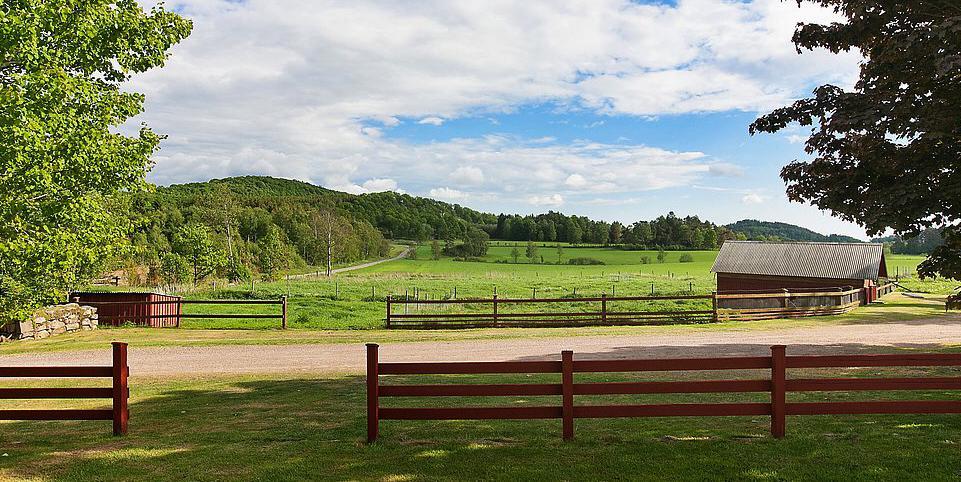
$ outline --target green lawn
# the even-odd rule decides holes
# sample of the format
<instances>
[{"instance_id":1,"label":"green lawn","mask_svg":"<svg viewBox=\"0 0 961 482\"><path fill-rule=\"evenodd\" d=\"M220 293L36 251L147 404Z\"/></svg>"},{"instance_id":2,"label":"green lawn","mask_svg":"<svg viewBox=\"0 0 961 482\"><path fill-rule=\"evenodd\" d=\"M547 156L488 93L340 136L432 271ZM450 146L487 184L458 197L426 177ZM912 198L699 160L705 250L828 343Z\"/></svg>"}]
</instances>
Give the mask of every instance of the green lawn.
<instances>
[{"instance_id":1,"label":"green lawn","mask_svg":"<svg viewBox=\"0 0 961 482\"><path fill-rule=\"evenodd\" d=\"M250 377L167 379L132 378L130 436L120 438L111 437L109 422L9 422L0 424L0 479L11 480L393 480L529 480L536 479L605 480L615 479L880 480L955 479L961 471L961 415L842 416L788 417L787 439L769 438L769 417L672 418L577 420L575 441L561 442L559 420L525 421L383 421L379 443L365 445L364 379L360 376L336 377L301 377ZM767 401L766 394L579 397L578 403L650 403L732 401ZM789 395L789 400L804 401L905 398L961 400L957 392L846 393ZM501 397L495 400L439 398L425 402L446 406L493 404L508 406L559 403L559 397ZM842 376L959 376L958 369L845 370ZM468 376L469 383L553 381L557 378L534 376ZM3 407L76 407L78 402L64 401L4 402ZM638 379L640 375L578 375L578 381ZM464 377L431 377L402 380L406 383L462 381ZM757 378L764 374L724 372L725 378ZM384 406L412 405L414 400L391 399ZM818 371L815 376L838 376L833 372ZM38 387L37 381L15 383ZM644 377L657 380L669 374Z\"/></svg>"}]
</instances>

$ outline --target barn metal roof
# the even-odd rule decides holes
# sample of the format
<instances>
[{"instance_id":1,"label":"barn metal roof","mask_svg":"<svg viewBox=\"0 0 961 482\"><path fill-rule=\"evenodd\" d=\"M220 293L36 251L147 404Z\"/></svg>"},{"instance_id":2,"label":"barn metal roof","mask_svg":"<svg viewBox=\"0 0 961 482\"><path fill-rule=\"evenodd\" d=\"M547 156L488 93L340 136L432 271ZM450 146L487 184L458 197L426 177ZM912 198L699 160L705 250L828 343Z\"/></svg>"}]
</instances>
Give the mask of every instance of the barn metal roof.
<instances>
[{"instance_id":1,"label":"barn metal roof","mask_svg":"<svg viewBox=\"0 0 961 482\"><path fill-rule=\"evenodd\" d=\"M879 276L887 277L882 244L872 243L777 242L741 241L726 241L722 246L711 271L717 273L749 274L760 275L841 279L866 279L877 280Z\"/></svg>"}]
</instances>

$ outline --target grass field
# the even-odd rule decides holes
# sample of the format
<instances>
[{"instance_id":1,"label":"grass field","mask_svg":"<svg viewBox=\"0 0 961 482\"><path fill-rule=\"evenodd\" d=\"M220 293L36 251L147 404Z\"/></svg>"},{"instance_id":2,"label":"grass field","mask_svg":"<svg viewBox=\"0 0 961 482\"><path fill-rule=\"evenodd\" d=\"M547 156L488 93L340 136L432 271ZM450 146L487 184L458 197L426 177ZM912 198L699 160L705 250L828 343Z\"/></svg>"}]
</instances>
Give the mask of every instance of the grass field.
<instances>
[{"instance_id":1,"label":"grass field","mask_svg":"<svg viewBox=\"0 0 961 482\"><path fill-rule=\"evenodd\" d=\"M172 379L132 378L130 435L121 439L110 436L109 422L10 422L0 424L0 480L160 480L519 480L544 479L589 480L631 479L718 480L953 480L961 471L961 417L954 415L846 416L788 417L787 438L778 441L769 437L769 417L672 418L577 420L575 441L561 442L559 421L382 421L380 442L365 445L364 378L358 377L301 376L296 378L266 376ZM765 394L584 397L578 404L767 401ZM851 393L790 395L793 401L876 399L934 399L961 400L957 392L923 392ZM444 398L429 401L442 406L556 404L559 397L500 397L496 400ZM469 376L470 383L513 382L521 383L556 382L554 378L535 376ZM845 370L843 376L920 376L921 370ZM77 401L5 402L4 407L78 407ZM578 375L580 381L612 381L633 379L637 376ZM437 376L407 380L403 383L450 383L461 378ZM959 376L957 369L923 369L932 376ZM758 377L750 372L724 373L727 378ZM398 406L410 403L390 399L385 405ZM816 371L813 376L837 376L834 372ZM40 386L33 382L13 382L18 386Z\"/></svg>"},{"instance_id":2,"label":"grass field","mask_svg":"<svg viewBox=\"0 0 961 482\"><path fill-rule=\"evenodd\" d=\"M491 247L488 256L481 261L458 261L448 257L437 260L430 259L430 246L419 246L417 259L403 259L337 275L331 278L321 277L257 284L253 293L247 285L192 292L187 297L202 298L276 298L289 294L289 327L303 329L376 329L384 326L386 296L392 295L397 299L405 296L435 299L456 298L488 298L496 291L500 298L557 297L594 297L602 294L626 296L648 295L705 294L712 292L716 284L710 270L716 251L667 252L665 262L658 264L656 251L629 251L615 248L563 246L562 264L556 264L556 249L550 245L539 248L545 256L545 263L514 262L510 257L511 245L501 242ZM277 328L280 320L186 320L182 327L188 329L234 328L251 329ZM905 279L903 284L911 289L945 294L955 287L951 282ZM894 255L888 259L889 269L913 272L922 257ZM227 308L220 306L187 306L185 313L224 313ZM589 257L604 261L603 265L564 265L571 257ZM277 307L235 307L228 309L254 313L277 313ZM702 309L706 307L689 302L683 309ZM694 261L683 263L678 260L685 254L691 255ZM652 264L641 264L642 255L651 258Z\"/></svg>"}]
</instances>

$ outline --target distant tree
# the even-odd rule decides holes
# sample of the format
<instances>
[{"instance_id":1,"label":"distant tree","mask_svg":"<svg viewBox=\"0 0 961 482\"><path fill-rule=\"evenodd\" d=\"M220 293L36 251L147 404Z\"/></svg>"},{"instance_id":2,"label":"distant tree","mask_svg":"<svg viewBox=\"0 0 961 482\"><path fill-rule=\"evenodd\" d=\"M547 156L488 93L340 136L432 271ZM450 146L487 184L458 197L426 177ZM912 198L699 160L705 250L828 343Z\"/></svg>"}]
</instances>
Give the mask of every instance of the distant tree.
<instances>
[{"instance_id":1,"label":"distant tree","mask_svg":"<svg viewBox=\"0 0 961 482\"><path fill-rule=\"evenodd\" d=\"M919 266L921 276L942 276L961 280L961 202L961 115L961 7L957 1L849 0L810 0L842 15L846 21L823 24L798 24L792 39L798 50L824 48L834 52L855 50L864 55L858 81L851 92L830 84L816 88L813 96L760 117L750 127L750 132L777 132L795 123L813 127L804 149L814 160L792 162L782 169L789 199L798 202L808 202L843 219L859 223L873 236L890 229L904 236L918 235L925 227L944 226L944 244Z\"/></svg>"},{"instance_id":2,"label":"distant tree","mask_svg":"<svg viewBox=\"0 0 961 482\"><path fill-rule=\"evenodd\" d=\"M525 254L532 264L536 262L536 259L538 255L538 249L536 245L532 241L528 241Z\"/></svg>"},{"instance_id":3,"label":"distant tree","mask_svg":"<svg viewBox=\"0 0 961 482\"><path fill-rule=\"evenodd\" d=\"M442 250L440 244L435 238L431 243L431 247L432 257L433 260L437 260L441 259Z\"/></svg>"},{"instance_id":4,"label":"distant tree","mask_svg":"<svg viewBox=\"0 0 961 482\"><path fill-rule=\"evenodd\" d=\"M173 285L188 282L191 278L191 264L182 256L176 253L166 252L160 255L159 275L163 283L167 285Z\"/></svg>"},{"instance_id":5,"label":"distant tree","mask_svg":"<svg viewBox=\"0 0 961 482\"><path fill-rule=\"evenodd\" d=\"M176 252L185 258L191 267L193 283L195 285L205 278L209 276L225 265L226 260L224 254L212 241L207 227L200 224L189 224L182 227L175 236L174 245Z\"/></svg>"},{"instance_id":6,"label":"distant tree","mask_svg":"<svg viewBox=\"0 0 961 482\"><path fill-rule=\"evenodd\" d=\"M557 260L557 264L562 264L562 257L564 253L564 251L561 245L557 245L556 248Z\"/></svg>"},{"instance_id":7,"label":"distant tree","mask_svg":"<svg viewBox=\"0 0 961 482\"><path fill-rule=\"evenodd\" d=\"M614 221L610 226L610 229L608 239L611 244L618 244L622 242L623 225L619 222Z\"/></svg>"},{"instance_id":8,"label":"distant tree","mask_svg":"<svg viewBox=\"0 0 961 482\"><path fill-rule=\"evenodd\" d=\"M172 46L190 34L191 22L158 6L147 11L135 1L92 0L81 2L61 0L23 0L3 2L0 8L0 318L16 319L36 306L62 299L64 292L100 274L105 260L123 253L124 241L132 227L124 217L126 207L107 198L117 194L147 190L145 177L161 138L144 125L136 135L126 135L117 128L143 111L144 97L123 85L131 76L163 65Z\"/></svg>"},{"instance_id":9,"label":"distant tree","mask_svg":"<svg viewBox=\"0 0 961 482\"><path fill-rule=\"evenodd\" d=\"M258 242L259 252L258 256L260 269L264 280L272 280L276 279L281 269L287 266L287 260L282 237L279 229L272 225Z\"/></svg>"},{"instance_id":10,"label":"distant tree","mask_svg":"<svg viewBox=\"0 0 961 482\"><path fill-rule=\"evenodd\" d=\"M692 255L688 253L683 253L679 258L679 262L682 263L689 263L694 261L694 260Z\"/></svg>"},{"instance_id":11,"label":"distant tree","mask_svg":"<svg viewBox=\"0 0 961 482\"><path fill-rule=\"evenodd\" d=\"M516 247L513 247L510 253L511 258L512 258L514 263L516 264L521 254L519 249L515 246Z\"/></svg>"},{"instance_id":12,"label":"distant tree","mask_svg":"<svg viewBox=\"0 0 961 482\"><path fill-rule=\"evenodd\" d=\"M657 254L657 259L658 263L664 263L666 260L667 255L664 249L659 249L658 253Z\"/></svg>"},{"instance_id":13,"label":"distant tree","mask_svg":"<svg viewBox=\"0 0 961 482\"><path fill-rule=\"evenodd\" d=\"M640 264L649 264L651 263L651 259L650 256L645 255L640 258Z\"/></svg>"}]
</instances>

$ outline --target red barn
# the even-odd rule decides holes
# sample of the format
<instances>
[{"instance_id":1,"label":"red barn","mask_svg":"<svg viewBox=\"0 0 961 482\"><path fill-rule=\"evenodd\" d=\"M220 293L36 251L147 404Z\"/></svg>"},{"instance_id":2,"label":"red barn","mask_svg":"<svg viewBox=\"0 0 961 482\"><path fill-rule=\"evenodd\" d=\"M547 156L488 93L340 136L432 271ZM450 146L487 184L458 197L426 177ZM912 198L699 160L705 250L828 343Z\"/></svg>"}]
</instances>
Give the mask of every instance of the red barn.
<instances>
[{"instance_id":1,"label":"red barn","mask_svg":"<svg viewBox=\"0 0 961 482\"><path fill-rule=\"evenodd\" d=\"M781 242L727 241L722 245L711 271L716 273L718 292L842 287L847 286L854 288L877 286L879 278L887 278L886 264L882 244L869 243Z\"/></svg>"}]
</instances>

